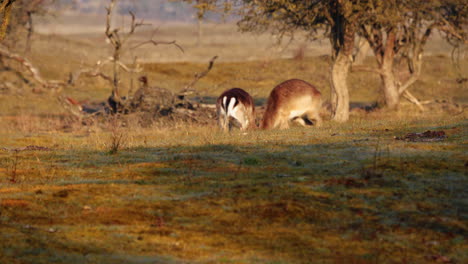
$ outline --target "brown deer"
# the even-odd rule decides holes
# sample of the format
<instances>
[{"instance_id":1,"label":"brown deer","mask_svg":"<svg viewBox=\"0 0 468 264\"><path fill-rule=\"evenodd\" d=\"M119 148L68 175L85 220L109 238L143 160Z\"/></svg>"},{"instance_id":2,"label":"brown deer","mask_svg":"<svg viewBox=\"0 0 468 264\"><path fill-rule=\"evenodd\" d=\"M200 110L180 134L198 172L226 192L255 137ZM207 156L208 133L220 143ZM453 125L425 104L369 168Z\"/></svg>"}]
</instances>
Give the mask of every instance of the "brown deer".
<instances>
[{"instance_id":1,"label":"brown deer","mask_svg":"<svg viewBox=\"0 0 468 264\"><path fill-rule=\"evenodd\" d=\"M319 115L322 103L321 94L314 86L302 80L296 79L290 79L276 86L271 92L267 102L267 106L261 125L261 129L271 129L279 127L281 129L289 128L289 121L294 121L304 126L313 124L316 126L320 126L322 121L320 115Z\"/></svg>"},{"instance_id":2,"label":"brown deer","mask_svg":"<svg viewBox=\"0 0 468 264\"><path fill-rule=\"evenodd\" d=\"M241 131L251 127L255 127L255 109L253 99L246 91L240 88L232 88L222 93L217 100L216 106L218 115L219 123L220 127L225 131L231 130L230 116L239 123Z\"/></svg>"}]
</instances>

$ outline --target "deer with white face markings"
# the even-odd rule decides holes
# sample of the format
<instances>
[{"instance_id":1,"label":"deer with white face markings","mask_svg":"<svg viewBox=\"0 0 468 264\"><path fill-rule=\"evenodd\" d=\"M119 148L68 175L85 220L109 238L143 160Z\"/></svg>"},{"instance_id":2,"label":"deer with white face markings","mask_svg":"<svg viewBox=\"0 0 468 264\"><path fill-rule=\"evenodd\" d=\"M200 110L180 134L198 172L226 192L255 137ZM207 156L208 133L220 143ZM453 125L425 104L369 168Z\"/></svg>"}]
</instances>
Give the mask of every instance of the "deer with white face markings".
<instances>
[{"instance_id":1,"label":"deer with white face markings","mask_svg":"<svg viewBox=\"0 0 468 264\"><path fill-rule=\"evenodd\" d=\"M322 103L321 94L314 86L302 80L296 79L290 79L276 86L271 92L267 102L267 106L261 125L261 129L271 129L279 127L281 129L289 128L289 122L294 121L304 126L309 125L313 123L316 126L320 126L322 121L320 115L319 115Z\"/></svg>"},{"instance_id":2,"label":"deer with white face markings","mask_svg":"<svg viewBox=\"0 0 468 264\"><path fill-rule=\"evenodd\" d=\"M237 121L239 125L241 130L246 130L244 129L255 127L255 120L254 116L255 111L253 99L246 91L240 88L232 88L222 93L217 100L216 106L218 115L219 123L220 127L225 131L229 131L231 127L230 116Z\"/></svg>"}]
</instances>

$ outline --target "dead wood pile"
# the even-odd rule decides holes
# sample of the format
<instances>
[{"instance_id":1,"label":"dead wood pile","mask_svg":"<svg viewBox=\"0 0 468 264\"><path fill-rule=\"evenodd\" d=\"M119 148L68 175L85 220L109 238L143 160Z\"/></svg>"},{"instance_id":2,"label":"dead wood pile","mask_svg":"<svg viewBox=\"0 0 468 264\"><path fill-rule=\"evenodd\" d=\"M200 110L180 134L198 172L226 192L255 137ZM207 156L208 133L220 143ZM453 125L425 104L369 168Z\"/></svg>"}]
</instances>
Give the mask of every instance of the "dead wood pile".
<instances>
[{"instance_id":1,"label":"dead wood pile","mask_svg":"<svg viewBox=\"0 0 468 264\"><path fill-rule=\"evenodd\" d=\"M185 94L181 93L176 94L167 89L155 86L149 86L147 76L143 76L138 79L141 83L140 88L132 95L127 98L123 98L119 102L115 102L110 96L107 103L98 104L102 107L83 107L84 111L87 109L93 109L96 111L87 111L88 113L100 115L104 114L109 115L116 114L127 115L131 118L137 118L140 125L146 127L155 123L166 123L175 121L190 122L204 124L209 124L215 122L216 115L214 106L201 104L186 98Z\"/></svg>"}]
</instances>

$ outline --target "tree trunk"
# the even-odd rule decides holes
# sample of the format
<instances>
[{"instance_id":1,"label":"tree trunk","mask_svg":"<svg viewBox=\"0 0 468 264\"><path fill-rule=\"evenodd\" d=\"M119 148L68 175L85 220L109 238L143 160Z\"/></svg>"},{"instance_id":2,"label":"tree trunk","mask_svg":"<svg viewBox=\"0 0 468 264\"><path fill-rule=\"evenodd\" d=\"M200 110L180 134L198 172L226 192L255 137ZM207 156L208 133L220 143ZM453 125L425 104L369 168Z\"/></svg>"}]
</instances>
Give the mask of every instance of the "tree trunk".
<instances>
[{"instance_id":1,"label":"tree trunk","mask_svg":"<svg viewBox=\"0 0 468 264\"><path fill-rule=\"evenodd\" d=\"M122 107L122 99L119 92L119 63L118 65L120 58L120 47L121 47L119 42L116 42L115 47L114 45L113 64L113 84L111 96L108 99L108 103L113 113L117 113L121 111Z\"/></svg>"},{"instance_id":2,"label":"tree trunk","mask_svg":"<svg viewBox=\"0 0 468 264\"><path fill-rule=\"evenodd\" d=\"M349 118L349 94L347 82L348 73L352 64L352 56L353 54L356 25L346 19L343 15L338 12L333 14L335 18L335 23L331 30L332 55L331 76L331 90L332 112L332 120L339 122L346 122ZM334 8L340 9L345 7L338 3L338 6L334 6Z\"/></svg>"},{"instance_id":3,"label":"tree trunk","mask_svg":"<svg viewBox=\"0 0 468 264\"><path fill-rule=\"evenodd\" d=\"M120 60L120 44L117 44L115 47L113 58L114 59L113 70L113 85L112 96L115 101L120 102L119 83L120 83L119 76L119 66L118 64Z\"/></svg>"},{"instance_id":4,"label":"tree trunk","mask_svg":"<svg viewBox=\"0 0 468 264\"><path fill-rule=\"evenodd\" d=\"M337 55L331 67L331 84L332 90L331 94L332 108L332 119L338 122L346 122L349 118L349 94L347 84L347 78L351 64L351 61L341 50Z\"/></svg>"},{"instance_id":5,"label":"tree trunk","mask_svg":"<svg viewBox=\"0 0 468 264\"><path fill-rule=\"evenodd\" d=\"M395 79L395 75L393 72L393 57L391 62L384 61L381 71L380 78L382 79L384 96L385 98L385 104L388 109L397 109L400 102L400 94L398 91L398 86Z\"/></svg>"},{"instance_id":6,"label":"tree trunk","mask_svg":"<svg viewBox=\"0 0 468 264\"><path fill-rule=\"evenodd\" d=\"M383 83L383 90L385 99L385 103L388 109L397 109L399 102L400 94L398 90L398 86L396 82L396 78L393 70L394 66L394 60L395 54L394 50L396 37L395 32L392 27L387 33L387 38L386 40L384 54L382 58L381 71L380 75Z\"/></svg>"}]
</instances>

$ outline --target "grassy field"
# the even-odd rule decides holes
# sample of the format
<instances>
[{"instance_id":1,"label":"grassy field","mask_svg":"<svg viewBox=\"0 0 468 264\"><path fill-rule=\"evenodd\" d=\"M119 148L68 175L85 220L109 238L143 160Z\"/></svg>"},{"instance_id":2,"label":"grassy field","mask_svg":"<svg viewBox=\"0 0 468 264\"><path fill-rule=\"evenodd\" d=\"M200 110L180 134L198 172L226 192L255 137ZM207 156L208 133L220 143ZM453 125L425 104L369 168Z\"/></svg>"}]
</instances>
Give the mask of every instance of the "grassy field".
<instances>
[{"instance_id":1,"label":"grassy field","mask_svg":"<svg viewBox=\"0 0 468 264\"><path fill-rule=\"evenodd\" d=\"M12 82L19 88L0 92L0 263L276 263L464 263L468 261L468 201L467 113L453 104L466 105L468 98L466 83L456 83L457 74L445 53L438 53L440 47L435 45L426 59L422 78L410 90L421 100L436 100L423 112L403 101L400 110L390 112L353 109L349 123L339 124L326 120L321 128L295 127L285 130L220 133L214 121L203 125L178 121L143 128L127 120L125 127L119 119L98 119L90 125L82 125L61 108L52 92L41 90L33 92L13 79L11 73L3 73L2 80ZM191 46L195 55L182 61L178 59L146 62L143 67L152 84L178 92L194 75L207 67L201 54L206 54L208 61L214 51L236 54L235 59L220 58L210 73L196 85L199 96L209 104L226 88L241 87L253 94L259 107L275 84L290 78L301 78L317 85L326 99L329 95L328 56L311 53L301 60L291 58L302 43L295 43L287 53L273 53L252 60L250 56L273 44L268 37L246 38L234 43L224 37L233 29L227 26L206 37L206 46ZM90 64L109 54L97 35L86 35L72 36L36 36L31 57L46 77L60 79L77 67ZM352 73L350 77L352 105L370 105L381 100L378 77L364 73ZM111 91L106 83L96 79L84 79L75 86L65 89L64 94L86 102L104 101ZM440 142L410 142L394 139L409 133L443 129L448 137ZM138 76L124 75L123 84L128 89ZM321 44L311 44L310 49L318 50ZM14 150L27 146L40 146L22 150Z\"/></svg>"}]
</instances>

